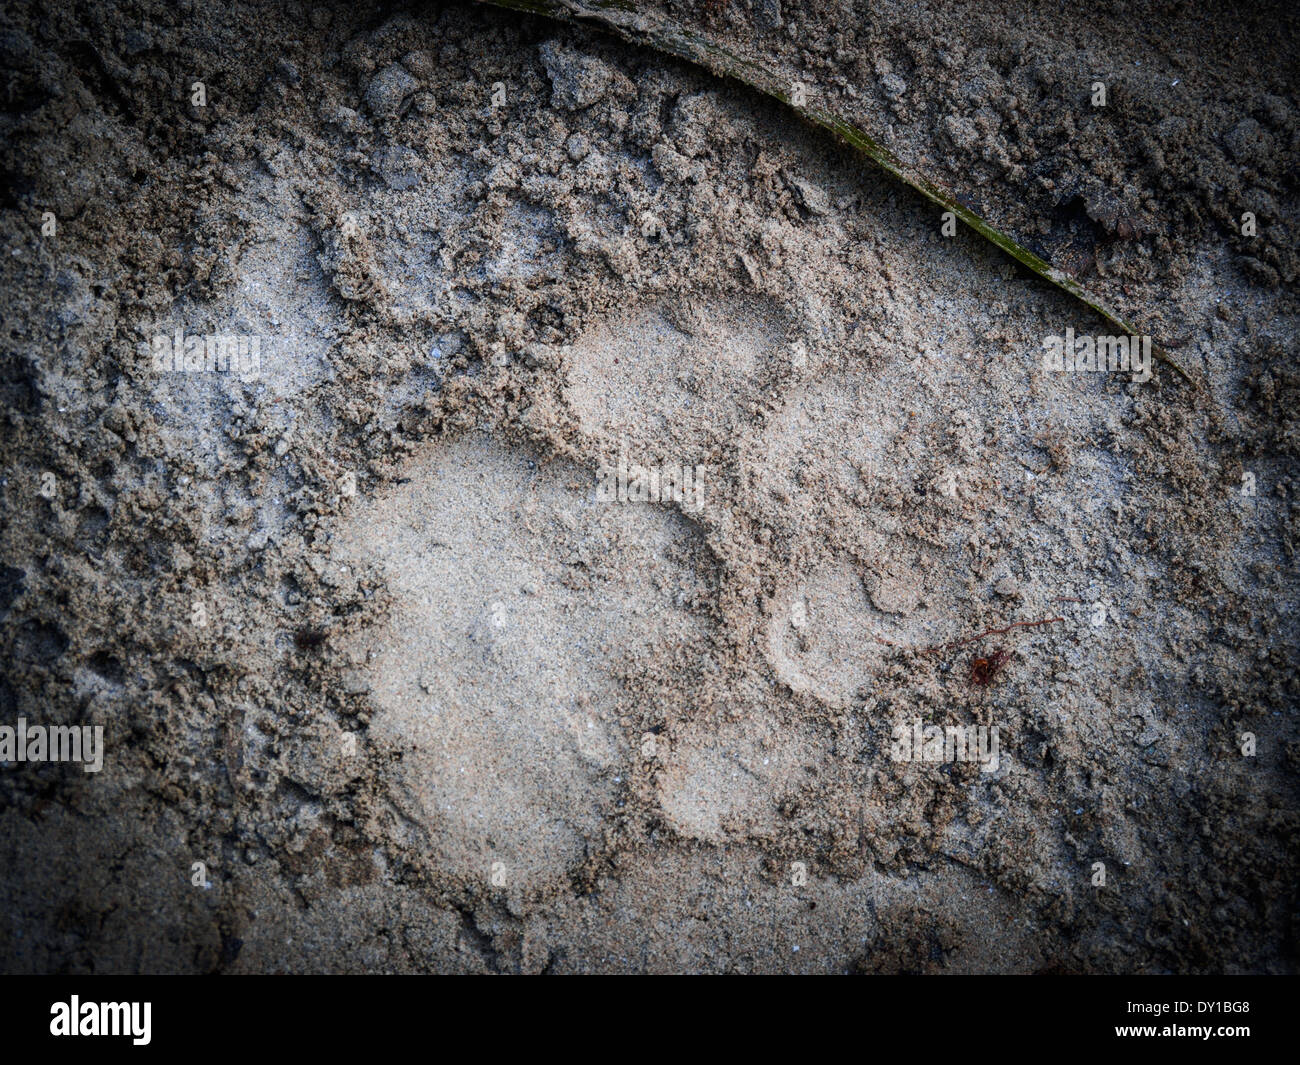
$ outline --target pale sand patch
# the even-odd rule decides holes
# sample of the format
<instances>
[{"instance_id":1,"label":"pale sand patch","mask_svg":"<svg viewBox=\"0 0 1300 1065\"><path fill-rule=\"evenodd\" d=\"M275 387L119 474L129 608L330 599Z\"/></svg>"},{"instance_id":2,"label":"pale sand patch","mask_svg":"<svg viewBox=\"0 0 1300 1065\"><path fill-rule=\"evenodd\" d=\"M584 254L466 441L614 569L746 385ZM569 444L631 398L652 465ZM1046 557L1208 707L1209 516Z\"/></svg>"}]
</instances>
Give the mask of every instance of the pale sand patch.
<instances>
[{"instance_id":1,"label":"pale sand patch","mask_svg":"<svg viewBox=\"0 0 1300 1065\"><path fill-rule=\"evenodd\" d=\"M575 342L570 353L565 397L576 413L583 433L614 445L623 440L666 458L673 455L698 456L711 444L732 443L745 407L764 395L764 382L776 368L775 350L782 342L783 327L779 314L760 300L744 301L700 298L681 303L641 306L599 322Z\"/></svg>"},{"instance_id":2,"label":"pale sand patch","mask_svg":"<svg viewBox=\"0 0 1300 1065\"><path fill-rule=\"evenodd\" d=\"M403 756L393 765L392 788L396 803L428 831L433 864L465 876L534 885L563 871L600 843L601 820L613 811L634 734L621 722L636 703L621 679L670 644L693 641L704 628L686 605L699 591L694 542L686 522L670 511L645 504L596 503L591 474L571 467L539 466L526 455L477 438L439 447L411 464L408 481L384 494L356 518L337 545L335 560L358 568L374 563L394 601L388 627L360 635L350 650L362 660L378 711L370 735Z\"/></svg>"}]
</instances>

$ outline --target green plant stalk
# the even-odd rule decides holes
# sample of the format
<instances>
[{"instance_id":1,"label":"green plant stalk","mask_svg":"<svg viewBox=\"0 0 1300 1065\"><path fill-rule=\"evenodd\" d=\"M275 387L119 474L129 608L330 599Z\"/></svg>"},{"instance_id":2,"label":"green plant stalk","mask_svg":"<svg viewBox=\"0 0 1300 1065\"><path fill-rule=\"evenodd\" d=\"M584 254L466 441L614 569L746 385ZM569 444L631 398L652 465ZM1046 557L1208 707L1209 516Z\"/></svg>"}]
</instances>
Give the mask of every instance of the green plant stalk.
<instances>
[{"instance_id":1,"label":"green plant stalk","mask_svg":"<svg viewBox=\"0 0 1300 1065\"><path fill-rule=\"evenodd\" d=\"M963 221L976 232L1037 275L1089 307L1123 334L1138 335L1135 329L1091 291L990 224L937 183L909 165L864 130L835 115L791 100L790 82L691 31L667 21L640 13L632 0L478 0L491 5L574 23L592 22L635 44L642 45L708 69L717 76L730 77L787 105L804 118L832 132L901 181ZM1153 354L1196 388L1197 382L1153 342Z\"/></svg>"}]
</instances>

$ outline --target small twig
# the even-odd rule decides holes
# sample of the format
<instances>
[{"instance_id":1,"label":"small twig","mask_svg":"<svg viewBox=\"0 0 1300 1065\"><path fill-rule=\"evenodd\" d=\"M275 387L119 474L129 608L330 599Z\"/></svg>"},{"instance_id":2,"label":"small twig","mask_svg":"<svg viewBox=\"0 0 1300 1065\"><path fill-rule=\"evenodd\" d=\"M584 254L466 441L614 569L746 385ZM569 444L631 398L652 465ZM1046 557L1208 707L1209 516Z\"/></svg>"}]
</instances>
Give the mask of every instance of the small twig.
<instances>
[{"instance_id":1,"label":"small twig","mask_svg":"<svg viewBox=\"0 0 1300 1065\"><path fill-rule=\"evenodd\" d=\"M1065 621L1064 617L1055 617L1034 621L1014 622L1003 628L991 628L975 636L920 650L921 654L933 654L967 645L978 641L990 635L1005 635L1013 629L1023 627L1037 627L1054 623Z\"/></svg>"},{"instance_id":2,"label":"small twig","mask_svg":"<svg viewBox=\"0 0 1300 1065\"><path fill-rule=\"evenodd\" d=\"M1004 635L1017 628L1028 627L1037 627L1065 621L1065 617L1053 617L1032 621L1024 621L1012 623L1002 628L992 628L973 636L943 644L924 648L913 648L887 640L872 633L873 639L882 644L921 654L936 654L971 644L992 635Z\"/></svg>"}]
</instances>

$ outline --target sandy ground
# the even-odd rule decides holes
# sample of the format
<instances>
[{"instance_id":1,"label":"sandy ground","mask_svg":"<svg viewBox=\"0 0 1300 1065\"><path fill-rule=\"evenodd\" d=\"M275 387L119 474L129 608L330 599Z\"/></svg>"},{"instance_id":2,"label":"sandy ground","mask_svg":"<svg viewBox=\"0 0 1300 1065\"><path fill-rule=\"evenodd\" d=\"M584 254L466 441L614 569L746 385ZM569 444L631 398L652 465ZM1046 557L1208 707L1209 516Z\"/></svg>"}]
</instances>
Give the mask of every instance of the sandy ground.
<instances>
[{"instance_id":1,"label":"sandy ground","mask_svg":"<svg viewBox=\"0 0 1300 1065\"><path fill-rule=\"evenodd\" d=\"M4 423L0 723L103 726L103 770L33 760L0 764L0 967L9 972L1294 972L1297 956L1296 408L1297 20L1279 4L1216 15L1213 4L938 8L753 1L652 7L808 85L1146 327L1193 376L1045 372L1044 338L1112 331L1096 316L965 229L945 237L938 209L775 101L600 31L473 5L14 5L2 17ZM257 337L257 367L158 369L156 336ZM896 740L931 725L997 736L994 760L900 759ZM656 498L643 498L635 468L656 472Z\"/></svg>"}]
</instances>

